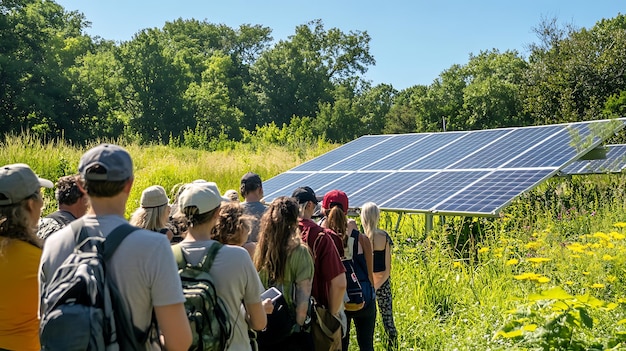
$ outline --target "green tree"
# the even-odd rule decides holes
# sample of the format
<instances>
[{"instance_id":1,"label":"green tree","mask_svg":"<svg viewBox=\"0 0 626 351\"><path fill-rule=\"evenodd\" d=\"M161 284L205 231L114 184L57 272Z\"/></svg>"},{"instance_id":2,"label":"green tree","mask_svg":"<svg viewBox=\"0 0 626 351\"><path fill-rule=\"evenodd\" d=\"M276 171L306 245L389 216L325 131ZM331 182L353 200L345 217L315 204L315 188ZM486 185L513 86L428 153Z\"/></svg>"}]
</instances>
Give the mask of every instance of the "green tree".
<instances>
[{"instance_id":1,"label":"green tree","mask_svg":"<svg viewBox=\"0 0 626 351\"><path fill-rule=\"evenodd\" d=\"M536 30L541 44L532 45L529 60L529 68L526 84L523 88L525 99L525 109L536 119L536 123L548 123L567 122L602 118L603 109L608 97L621 92L626 85L626 72L623 68L626 64L626 16L620 14L612 19L604 19L598 22L590 29L577 29L570 25L559 27L556 19L544 20Z\"/></svg>"},{"instance_id":2,"label":"green tree","mask_svg":"<svg viewBox=\"0 0 626 351\"><path fill-rule=\"evenodd\" d=\"M425 98L428 91L428 87L424 85L415 85L417 86L410 87L399 92L393 97L393 103L385 117L385 122L383 132L395 134L400 133L409 133L419 131L425 131L426 129L420 125L419 127L416 119L418 115L418 110L416 106L418 102Z\"/></svg>"},{"instance_id":3,"label":"green tree","mask_svg":"<svg viewBox=\"0 0 626 351\"><path fill-rule=\"evenodd\" d=\"M216 52L208 59L207 68L203 74L201 84L191 83L185 94L186 104L191 111L192 116L196 123L197 130L202 132L206 136L211 138L216 137L221 133L225 133L229 138L239 138L239 124L242 117L242 112L235 107L231 106L229 99L228 89L225 83L232 64L230 57Z\"/></svg>"},{"instance_id":4,"label":"green tree","mask_svg":"<svg viewBox=\"0 0 626 351\"><path fill-rule=\"evenodd\" d=\"M79 139L83 137L79 119L85 113L83 104L72 95L73 85L66 75L66 70L74 64L75 60L89 48L91 43L90 38L82 34L83 28L88 24L80 13L66 11L53 1L15 0L0 2L0 112L4 120L0 127L0 133L27 129L39 135L53 137L63 134L70 139Z\"/></svg>"},{"instance_id":5,"label":"green tree","mask_svg":"<svg viewBox=\"0 0 626 351\"><path fill-rule=\"evenodd\" d=\"M519 126L528 124L528 119L523 112L523 101L520 92L521 85L524 81L524 75L527 69L527 64L516 51L508 51L501 53L497 50L481 52L478 56L470 55L470 60L463 70L467 85L463 90L463 107L460 113L462 129L469 130L489 129L498 127Z\"/></svg>"},{"instance_id":6,"label":"green tree","mask_svg":"<svg viewBox=\"0 0 626 351\"><path fill-rule=\"evenodd\" d=\"M124 97L125 104L124 109L126 114L130 117L128 123L132 133L137 133L142 141L159 142L168 142L170 135L181 136L182 132L194 124L191 118L185 113L183 101L183 94L187 90L189 81L180 65L175 64L174 60L169 53L162 32L156 29L146 29L136 34L131 41L122 44L119 51L116 51L116 56L122 66L123 74L131 88L128 92L129 95Z\"/></svg>"},{"instance_id":7,"label":"green tree","mask_svg":"<svg viewBox=\"0 0 626 351\"><path fill-rule=\"evenodd\" d=\"M259 97L260 108L256 119L262 124L274 121L279 124L286 123L294 116L316 116L320 106L333 102L331 93L334 89L334 85L353 78L357 75L366 72L367 66L376 63L369 52L369 35L365 32L351 32L347 34L335 28L326 31L320 19L297 27L295 34L287 41L281 41L268 51L263 52L253 66L253 85L250 90Z\"/></svg>"}]
</instances>

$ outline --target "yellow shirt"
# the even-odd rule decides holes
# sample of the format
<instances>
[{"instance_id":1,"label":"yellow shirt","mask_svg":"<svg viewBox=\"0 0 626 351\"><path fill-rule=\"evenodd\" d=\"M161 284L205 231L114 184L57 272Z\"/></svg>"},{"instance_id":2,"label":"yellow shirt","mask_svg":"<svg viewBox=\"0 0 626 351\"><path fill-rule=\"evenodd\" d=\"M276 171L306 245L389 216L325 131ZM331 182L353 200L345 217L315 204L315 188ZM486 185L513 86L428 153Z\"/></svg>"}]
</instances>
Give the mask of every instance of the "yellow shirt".
<instances>
[{"instance_id":1,"label":"yellow shirt","mask_svg":"<svg viewBox=\"0 0 626 351\"><path fill-rule=\"evenodd\" d=\"M3 249L0 256L0 348L11 350L40 350L39 335L38 304L38 268L42 252L40 248L20 240L12 239Z\"/></svg>"}]
</instances>

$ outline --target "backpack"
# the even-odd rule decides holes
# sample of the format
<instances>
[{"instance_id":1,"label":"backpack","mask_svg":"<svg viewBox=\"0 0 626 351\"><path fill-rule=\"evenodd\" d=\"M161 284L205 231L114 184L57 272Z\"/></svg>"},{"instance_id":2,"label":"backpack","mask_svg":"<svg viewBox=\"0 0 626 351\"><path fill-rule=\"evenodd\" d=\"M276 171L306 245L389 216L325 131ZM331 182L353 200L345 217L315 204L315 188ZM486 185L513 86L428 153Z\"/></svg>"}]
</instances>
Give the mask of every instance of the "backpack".
<instances>
[{"instance_id":1,"label":"backpack","mask_svg":"<svg viewBox=\"0 0 626 351\"><path fill-rule=\"evenodd\" d=\"M40 336L41 350L140 350L145 349L151 331L156 330L153 312L153 325L146 333L135 327L118 290L109 277L106 269L106 265L119 245L129 234L138 229L126 223L115 228L106 238L101 235L90 236L83 224L83 220L75 220L71 225L75 238L76 245L73 251L56 271L42 295L42 316L40 324Z\"/></svg>"},{"instance_id":2,"label":"backpack","mask_svg":"<svg viewBox=\"0 0 626 351\"><path fill-rule=\"evenodd\" d=\"M357 272L358 264L354 260L354 256L358 253L359 231L353 230L347 242L347 246L344 249L344 257L342 257L342 262L346 270L346 276L347 286L346 291L348 299L344 305L346 311L358 311L364 307L366 300Z\"/></svg>"},{"instance_id":3,"label":"backpack","mask_svg":"<svg viewBox=\"0 0 626 351\"><path fill-rule=\"evenodd\" d=\"M186 300L184 304L192 333L192 344L189 350L200 351L220 351L226 349L231 336L232 328L228 311L224 303L217 293L213 279L209 272L218 251L224 246L220 242L214 242L207 251L201 262L197 265L191 265L186 260L180 245L173 245L172 249L178 266L184 295Z\"/></svg>"}]
</instances>

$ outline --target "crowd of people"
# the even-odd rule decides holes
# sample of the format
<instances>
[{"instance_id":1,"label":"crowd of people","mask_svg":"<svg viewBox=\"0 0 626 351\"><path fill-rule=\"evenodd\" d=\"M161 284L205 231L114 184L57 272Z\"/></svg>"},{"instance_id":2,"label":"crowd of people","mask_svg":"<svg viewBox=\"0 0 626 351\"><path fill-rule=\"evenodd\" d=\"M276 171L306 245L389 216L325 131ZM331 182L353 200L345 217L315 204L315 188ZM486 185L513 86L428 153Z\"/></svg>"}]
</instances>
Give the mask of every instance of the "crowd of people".
<instances>
[{"instance_id":1,"label":"crowd of people","mask_svg":"<svg viewBox=\"0 0 626 351\"><path fill-rule=\"evenodd\" d=\"M351 325L354 321L359 350L373 350L377 306L382 318L388 350L397 349L398 336L393 318L390 278L392 239L379 226L380 210L373 202L365 203L360 212L361 232L356 221L348 217L349 201L345 191L333 190L325 194L321 202L321 220L314 217L319 212L320 202L312 187L304 186L296 188L290 197L283 196L265 204L261 176L250 171L242 176L239 191L232 189L222 194L216 183L200 179L178 186L171 202L163 186L154 185L142 190L139 206L132 214L129 221L136 229L122 241L107 265L112 282L117 288L136 328L147 333L156 323L159 337L145 340L147 349L187 350L193 339L184 305L185 301L173 248L181 250L187 264L199 265L212 245L222 245L208 271L214 280L217 294L225 303L232 327L227 350L268 350L272 349L317 350L311 330L314 306L322 306L341 323L341 332L329 350L348 350ZM89 150L81 157L78 167L79 174L60 178L56 184L55 195L59 210L41 218L42 200L41 187L54 188L52 181L39 178L27 164L11 164L0 168L0 281L7 282L0 291L0 350L40 350L39 333L41 315L48 307L41 294L54 282L56 272L77 245L75 232L70 224L79 219L88 233L105 237L127 221L124 215L134 179L132 158L126 150L117 145L103 144ZM286 338L268 340L262 337L274 308L274 301L261 295L270 288L278 288L291 312L293 328ZM348 282L357 279L365 300L358 310L346 309ZM353 276L347 276L345 262L348 258L357 268Z\"/></svg>"}]
</instances>

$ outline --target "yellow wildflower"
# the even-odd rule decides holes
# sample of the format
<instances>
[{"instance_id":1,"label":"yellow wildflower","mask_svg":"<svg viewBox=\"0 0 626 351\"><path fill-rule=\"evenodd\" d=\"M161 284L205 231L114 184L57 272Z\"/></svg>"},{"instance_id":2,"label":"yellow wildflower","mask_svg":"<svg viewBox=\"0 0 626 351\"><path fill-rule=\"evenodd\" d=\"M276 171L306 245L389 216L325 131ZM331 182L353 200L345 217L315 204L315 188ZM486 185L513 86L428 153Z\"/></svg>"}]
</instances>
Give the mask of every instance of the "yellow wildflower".
<instances>
[{"instance_id":1,"label":"yellow wildflower","mask_svg":"<svg viewBox=\"0 0 626 351\"><path fill-rule=\"evenodd\" d=\"M527 249L531 250L535 250L539 249L542 245L542 242L540 241L533 241L535 242L530 242L525 244L524 247Z\"/></svg>"},{"instance_id":2,"label":"yellow wildflower","mask_svg":"<svg viewBox=\"0 0 626 351\"><path fill-rule=\"evenodd\" d=\"M551 260L550 258L536 257L526 259L530 262L535 263L540 263L547 262Z\"/></svg>"},{"instance_id":3,"label":"yellow wildflower","mask_svg":"<svg viewBox=\"0 0 626 351\"><path fill-rule=\"evenodd\" d=\"M583 271L582 274L585 275L590 275L590 272L586 271Z\"/></svg>"},{"instance_id":4,"label":"yellow wildflower","mask_svg":"<svg viewBox=\"0 0 626 351\"><path fill-rule=\"evenodd\" d=\"M602 260L606 261L610 261L615 259L615 258L608 254L604 254L606 255L603 255Z\"/></svg>"},{"instance_id":5,"label":"yellow wildflower","mask_svg":"<svg viewBox=\"0 0 626 351\"><path fill-rule=\"evenodd\" d=\"M453 267L455 268L459 268L461 267L461 263L459 261L455 261L454 263L453 261Z\"/></svg>"},{"instance_id":6,"label":"yellow wildflower","mask_svg":"<svg viewBox=\"0 0 626 351\"><path fill-rule=\"evenodd\" d=\"M540 277L538 277L536 281L539 283L546 283L550 281L550 279L544 276Z\"/></svg>"},{"instance_id":7,"label":"yellow wildflower","mask_svg":"<svg viewBox=\"0 0 626 351\"><path fill-rule=\"evenodd\" d=\"M625 228L626 226L626 222L618 222L613 225L616 227L621 228Z\"/></svg>"},{"instance_id":8,"label":"yellow wildflower","mask_svg":"<svg viewBox=\"0 0 626 351\"><path fill-rule=\"evenodd\" d=\"M536 330L537 326L536 324L530 324L522 327L523 330L526 331L532 332Z\"/></svg>"},{"instance_id":9,"label":"yellow wildflower","mask_svg":"<svg viewBox=\"0 0 626 351\"><path fill-rule=\"evenodd\" d=\"M485 253L489 251L489 247L483 247L479 249L478 252L480 254Z\"/></svg>"},{"instance_id":10,"label":"yellow wildflower","mask_svg":"<svg viewBox=\"0 0 626 351\"><path fill-rule=\"evenodd\" d=\"M604 286L606 285L599 283L593 283L595 284L591 285L591 288L598 288L598 289L606 287Z\"/></svg>"},{"instance_id":11,"label":"yellow wildflower","mask_svg":"<svg viewBox=\"0 0 626 351\"><path fill-rule=\"evenodd\" d=\"M566 248L573 252L582 253L585 251L585 246L579 243L574 243L567 245Z\"/></svg>"},{"instance_id":12,"label":"yellow wildflower","mask_svg":"<svg viewBox=\"0 0 626 351\"><path fill-rule=\"evenodd\" d=\"M608 277L606 278L609 283L612 283L616 281L617 279L617 277L613 275L608 275L610 276L606 276Z\"/></svg>"},{"instance_id":13,"label":"yellow wildflower","mask_svg":"<svg viewBox=\"0 0 626 351\"><path fill-rule=\"evenodd\" d=\"M569 280L564 283L567 285L572 285L575 283L573 281Z\"/></svg>"},{"instance_id":14,"label":"yellow wildflower","mask_svg":"<svg viewBox=\"0 0 626 351\"><path fill-rule=\"evenodd\" d=\"M519 280L536 280L540 276L535 273L521 273L523 274L516 275L515 274L514 279Z\"/></svg>"},{"instance_id":15,"label":"yellow wildflower","mask_svg":"<svg viewBox=\"0 0 626 351\"><path fill-rule=\"evenodd\" d=\"M519 260L514 258L512 259L510 259L506 261L506 265L508 266L515 265L519 263Z\"/></svg>"},{"instance_id":16,"label":"yellow wildflower","mask_svg":"<svg viewBox=\"0 0 626 351\"><path fill-rule=\"evenodd\" d=\"M626 236L617 232L613 231L609 233L609 236L615 240L621 240L625 238Z\"/></svg>"},{"instance_id":17,"label":"yellow wildflower","mask_svg":"<svg viewBox=\"0 0 626 351\"><path fill-rule=\"evenodd\" d=\"M592 235L595 239L596 238L603 240L610 240L610 237L606 234L602 232L597 232Z\"/></svg>"}]
</instances>

